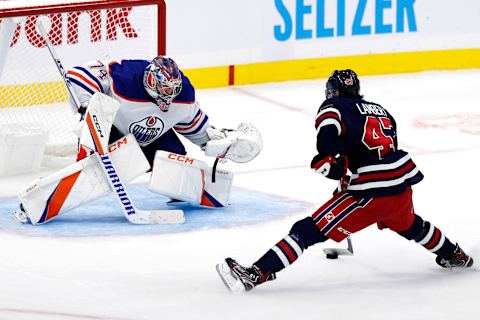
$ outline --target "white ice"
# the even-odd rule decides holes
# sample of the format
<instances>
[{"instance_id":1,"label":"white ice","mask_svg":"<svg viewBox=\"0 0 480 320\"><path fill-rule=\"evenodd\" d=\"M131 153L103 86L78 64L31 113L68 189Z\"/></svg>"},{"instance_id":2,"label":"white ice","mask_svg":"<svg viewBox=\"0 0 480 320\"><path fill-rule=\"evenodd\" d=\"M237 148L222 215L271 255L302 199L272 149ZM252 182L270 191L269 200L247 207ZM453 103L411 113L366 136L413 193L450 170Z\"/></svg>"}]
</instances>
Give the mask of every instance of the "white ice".
<instances>
[{"instance_id":1,"label":"white ice","mask_svg":"<svg viewBox=\"0 0 480 320\"><path fill-rule=\"evenodd\" d=\"M236 174L234 185L266 193L286 196L311 203L311 209L279 220L225 229L208 229L185 233L139 236L81 237L29 237L0 230L0 319L224 319L235 320L264 319L389 319L479 319L480 274L476 271L456 272L442 269L435 264L433 254L387 230L381 231L372 226L353 236L355 255L334 260L326 260L321 248L345 245L329 242L309 248L295 264L278 274L278 279L245 294L233 295L227 291L215 272L215 264L230 255L242 263L250 264L284 236L295 221L309 214L328 199L335 184L315 174L308 165L315 152L314 117L324 95L324 80L289 82L206 90L199 90L197 97L216 126L235 127L239 121L248 121L258 125L264 138L264 151L256 160L244 165L227 164ZM423 218L432 222L480 262L480 218L477 205L478 161L480 154L480 70L432 72L389 76L361 77L362 91L366 98L381 104L395 115L399 128L399 140L402 147L410 151L426 178L414 188L415 209ZM10 197L33 177L0 178L0 196ZM201 156L201 152L190 146L193 155Z\"/></svg>"}]
</instances>

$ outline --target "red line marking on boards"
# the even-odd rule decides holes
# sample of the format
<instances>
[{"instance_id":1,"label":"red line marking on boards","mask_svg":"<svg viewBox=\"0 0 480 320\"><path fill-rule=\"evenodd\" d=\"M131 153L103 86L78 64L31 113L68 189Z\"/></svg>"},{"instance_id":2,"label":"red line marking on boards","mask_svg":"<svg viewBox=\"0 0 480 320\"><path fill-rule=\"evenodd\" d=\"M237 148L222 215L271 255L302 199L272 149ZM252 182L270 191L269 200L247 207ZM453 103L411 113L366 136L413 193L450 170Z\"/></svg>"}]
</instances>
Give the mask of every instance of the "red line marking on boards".
<instances>
[{"instance_id":1,"label":"red line marking on boards","mask_svg":"<svg viewBox=\"0 0 480 320\"><path fill-rule=\"evenodd\" d=\"M230 65L229 68L229 86L231 86L235 84L235 67L234 65Z\"/></svg>"}]
</instances>

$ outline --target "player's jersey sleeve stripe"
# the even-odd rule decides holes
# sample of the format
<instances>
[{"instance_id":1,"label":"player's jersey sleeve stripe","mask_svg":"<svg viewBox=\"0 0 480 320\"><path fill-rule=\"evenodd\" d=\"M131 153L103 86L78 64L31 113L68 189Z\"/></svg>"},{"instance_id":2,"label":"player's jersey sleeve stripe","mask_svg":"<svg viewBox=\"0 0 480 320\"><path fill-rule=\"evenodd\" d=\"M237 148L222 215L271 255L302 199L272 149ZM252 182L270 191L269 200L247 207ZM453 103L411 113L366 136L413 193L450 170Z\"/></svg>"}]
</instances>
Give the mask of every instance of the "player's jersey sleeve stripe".
<instances>
[{"instance_id":1,"label":"player's jersey sleeve stripe","mask_svg":"<svg viewBox=\"0 0 480 320\"><path fill-rule=\"evenodd\" d=\"M187 123L178 123L177 122L176 127L187 126L191 126L201 115L203 113L202 110L198 110L198 111L193 120Z\"/></svg>"},{"instance_id":2,"label":"player's jersey sleeve stripe","mask_svg":"<svg viewBox=\"0 0 480 320\"><path fill-rule=\"evenodd\" d=\"M174 128L178 131L184 131L192 129L202 118L204 114L200 109L195 116L192 121L191 121L187 123L179 123L174 126Z\"/></svg>"},{"instance_id":3,"label":"player's jersey sleeve stripe","mask_svg":"<svg viewBox=\"0 0 480 320\"><path fill-rule=\"evenodd\" d=\"M337 128L338 134L339 135L343 134L342 133L342 128L341 123L337 120L332 118L328 118L328 119L323 120L317 128L317 134L319 133L321 128L329 125L333 125Z\"/></svg>"},{"instance_id":4,"label":"player's jersey sleeve stripe","mask_svg":"<svg viewBox=\"0 0 480 320\"><path fill-rule=\"evenodd\" d=\"M73 78L69 77L68 76L69 81L82 88L88 92L89 94L93 95L95 92L87 86L82 82L79 81Z\"/></svg>"},{"instance_id":5,"label":"player's jersey sleeve stripe","mask_svg":"<svg viewBox=\"0 0 480 320\"><path fill-rule=\"evenodd\" d=\"M208 116L205 115L204 119L203 120L199 126L197 126L197 128L195 130L188 133L181 133L184 135L193 135L197 133L204 128L205 125L208 121Z\"/></svg>"},{"instance_id":6,"label":"player's jersey sleeve stripe","mask_svg":"<svg viewBox=\"0 0 480 320\"><path fill-rule=\"evenodd\" d=\"M101 92L101 86L99 86L87 76L79 72L71 70L70 69L67 73L70 79L71 78L75 79L82 82L87 86L89 87L94 91Z\"/></svg>"},{"instance_id":7,"label":"player's jersey sleeve stripe","mask_svg":"<svg viewBox=\"0 0 480 320\"><path fill-rule=\"evenodd\" d=\"M194 120L192 124L188 126L185 127L181 125L177 125L173 128L182 135L192 135L198 133L203 127L206 123L208 119L208 117L205 113L201 112Z\"/></svg>"},{"instance_id":8,"label":"player's jersey sleeve stripe","mask_svg":"<svg viewBox=\"0 0 480 320\"><path fill-rule=\"evenodd\" d=\"M321 128L326 126L329 125L335 125L338 131L339 136L343 133L343 126L341 120L341 115L339 111L335 108L331 107L328 107L321 110L317 113L315 123L315 127L317 131L317 135L318 134Z\"/></svg>"},{"instance_id":9,"label":"player's jersey sleeve stripe","mask_svg":"<svg viewBox=\"0 0 480 320\"><path fill-rule=\"evenodd\" d=\"M95 82L100 90L100 92L104 93L102 85L98 79L94 76L86 69L82 67L78 66L72 68L75 69L82 71L82 72L91 80Z\"/></svg>"},{"instance_id":10,"label":"player's jersey sleeve stripe","mask_svg":"<svg viewBox=\"0 0 480 320\"><path fill-rule=\"evenodd\" d=\"M323 115L324 114L329 113L333 113L337 114L338 118L341 119L341 115L338 109L337 109L333 107L325 107L327 108L323 108L317 113L316 118L316 119ZM329 106L334 106L330 104Z\"/></svg>"}]
</instances>

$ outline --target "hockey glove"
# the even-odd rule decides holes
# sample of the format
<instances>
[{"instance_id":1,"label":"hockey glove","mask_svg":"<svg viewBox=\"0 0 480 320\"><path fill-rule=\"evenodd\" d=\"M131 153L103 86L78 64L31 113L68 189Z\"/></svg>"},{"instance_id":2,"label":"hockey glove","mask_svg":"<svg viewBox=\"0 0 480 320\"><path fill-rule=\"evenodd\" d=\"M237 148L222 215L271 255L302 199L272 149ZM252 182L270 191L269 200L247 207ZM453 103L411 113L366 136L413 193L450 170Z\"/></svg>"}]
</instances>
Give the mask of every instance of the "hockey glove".
<instances>
[{"instance_id":1,"label":"hockey glove","mask_svg":"<svg viewBox=\"0 0 480 320\"><path fill-rule=\"evenodd\" d=\"M240 123L236 130L228 129L217 129L211 126L207 129L207 133L210 139L203 148L206 155L222 159L226 158L238 163L242 163L250 161L256 157L261 151L263 147L262 139L259 130L253 125L249 123Z\"/></svg>"},{"instance_id":2,"label":"hockey glove","mask_svg":"<svg viewBox=\"0 0 480 320\"><path fill-rule=\"evenodd\" d=\"M330 179L336 180L340 180L346 175L347 171L347 159L343 156L336 157L331 156L327 156L322 158L317 154L312 160L311 164L311 168L315 170L317 174L318 173Z\"/></svg>"}]
</instances>

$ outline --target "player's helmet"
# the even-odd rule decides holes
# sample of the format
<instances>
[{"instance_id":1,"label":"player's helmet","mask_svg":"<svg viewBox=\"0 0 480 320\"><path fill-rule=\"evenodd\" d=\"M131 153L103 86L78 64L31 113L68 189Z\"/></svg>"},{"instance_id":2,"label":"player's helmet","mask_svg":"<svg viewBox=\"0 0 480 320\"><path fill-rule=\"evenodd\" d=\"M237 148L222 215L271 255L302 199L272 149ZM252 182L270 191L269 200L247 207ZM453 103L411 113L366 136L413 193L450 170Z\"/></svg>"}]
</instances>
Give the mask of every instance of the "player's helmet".
<instances>
[{"instance_id":1,"label":"player's helmet","mask_svg":"<svg viewBox=\"0 0 480 320\"><path fill-rule=\"evenodd\" d=\"M327 99L335 97L348 97L352 98L361 97L360 93L360 83L356 74L353 70L349 69L345 70L335 70L330 76L327 81L325 95Z\"/></svg>"},{"instance_id":2,"label":"player's helmet","mask_svg":"<svg viewBox=\"0 0 480 320\"><path fill-rule=\"evenodd\" d=\"M182 76L176 63L170 58L163 56L158 56L152 60L150 64L145 69L143 81L144 86L148 94L157 101L161 100L164 104L169 105L172 101L182 90Z\"/></svg>"}]
</instances>

